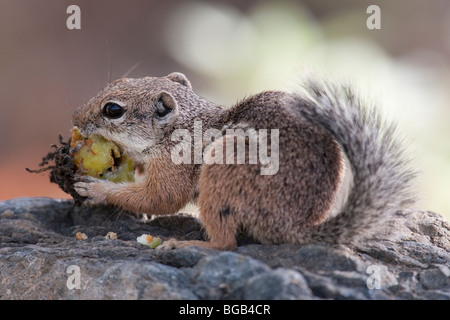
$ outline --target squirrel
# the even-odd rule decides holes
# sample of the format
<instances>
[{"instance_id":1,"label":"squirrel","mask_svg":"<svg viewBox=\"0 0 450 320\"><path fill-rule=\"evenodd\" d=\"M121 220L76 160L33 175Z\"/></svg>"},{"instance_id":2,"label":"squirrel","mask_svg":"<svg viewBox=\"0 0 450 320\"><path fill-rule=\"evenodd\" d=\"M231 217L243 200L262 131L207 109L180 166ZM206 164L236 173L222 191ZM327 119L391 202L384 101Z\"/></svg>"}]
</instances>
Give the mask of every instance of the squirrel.
<instances>
[{"instance_id":1,"label":"squirrel","mask_svg":"<svg viewBox=\"0 0 450 320\"><path fill-rule=\"evenodd\" d=\"M111 204L133 212L157 215L174 214L192 200L198 203L201 220L208 236L208 241L179 241L171 239L162 245L166 248L197 246L226 250L236 249L238 232L244 232L262 244L303 244L316 243L354 245L361 239L379 230L395 211L415 203L415 197L410 188L416 174L396 134L395 125L385 122L374 107L358 98L349 86L329 80L311 78L304 81L297 92L265 91L246 98L229 108L217 105L202 98L193 91L191 83L184 74L176 72L163 77L124 78L113 81L87 103L74 112L73 121L83 135L98 134L118 145L121 151L133 159L135 166L135 182L117 183L80 175L73 187L82 196L87 197L84 203L89 206ZM200 151L206 154L202 160L180 162L173 152L181 142L173 137L174 132L193 132L200 122L202 136L212 129L216 137L200 140ZM245 154L245 163L238 163L237 145L242 141L249 150L253 141L259 142L255 151L270 153L273 158L270 163L262 157L256 160ZM262 172L271 165L274 169L269 175ZM245 135L226 134L240 129ZM186 153L189 160L195 160L193 154ZM266 137L269 130L278 133Z\"/></svg>"}]
</instances>

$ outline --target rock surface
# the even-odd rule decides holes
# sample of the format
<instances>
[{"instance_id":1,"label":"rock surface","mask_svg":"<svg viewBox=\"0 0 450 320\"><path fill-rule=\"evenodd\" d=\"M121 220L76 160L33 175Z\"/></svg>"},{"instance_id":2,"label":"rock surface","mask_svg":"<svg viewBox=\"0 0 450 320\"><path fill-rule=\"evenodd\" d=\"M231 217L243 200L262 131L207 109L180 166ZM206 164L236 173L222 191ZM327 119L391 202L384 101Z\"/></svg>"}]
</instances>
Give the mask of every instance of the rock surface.
<instances>
[{"instance_id":1,"label":"rock surface","mask_svg":"<svg viewBox=\"0 0 450 320\"><path fill-rule=\"evenodd\" d=\"M303 246L285 245L271 246L252 243L243 239L238 249L232 252L222 252L210 249L186 248L167 251L154 250L136 242L136 238L145 233L160 237L164 240L173 237L180 239L202 239L203 234L200 222L196 218L180 215L161 217L146 221L140 220L123 213L117 209L100 208L92 209L74 206L73 201L44 198L21 198L0 202L0 299L450 299L450 227L448 222L439 215L424 211L397 212L397 218L372 240L361 243L353 250L340 246L307 245ZM75 235L78 231L88 235L88 240L76 240ZM118 240L104 238L109 231L117 232Z\"/></svg>"}]
</instances>

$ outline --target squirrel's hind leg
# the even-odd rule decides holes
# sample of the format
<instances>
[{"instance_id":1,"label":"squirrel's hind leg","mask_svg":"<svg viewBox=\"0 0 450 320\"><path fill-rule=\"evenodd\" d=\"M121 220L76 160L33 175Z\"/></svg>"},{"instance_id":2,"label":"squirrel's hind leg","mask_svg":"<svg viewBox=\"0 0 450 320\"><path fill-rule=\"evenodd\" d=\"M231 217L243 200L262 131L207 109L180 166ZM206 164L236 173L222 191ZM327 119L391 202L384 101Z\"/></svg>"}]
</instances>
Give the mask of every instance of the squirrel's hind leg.
<instances>
[{"instance_id":1,"label":"squirrel's hind leg","mask_svg":"<svg viewBox=\"0 0 450 320\"><path fill-rule=\"evenodd\" d=\"M236 248L237 246L235 241L227 246L224 246L224 243L220 242L204 241L196 240L184 241L180 241L172 238L167 241L166 241L160 246L157 248L162 250L167 249L172 249L186 247L197 247L210 248L220 250L232 250Z\"/></svg>"},{"instance_id":2,"label":"squirrel's hind leg","mask_svg":"<svg viewBox=\"0 0 450 320\"><path fill-rule=\"evenodd\" d=\"M213 201L209 201L200 193L199 201L200 207L200 216L209 238L209 241L190 240L192 241L180 241L173 239L164 242L161 249L170 249L194 246L198 247L211 248L219 250L234 250L237 246L236 234L237 228L236 218L233 216L234 212L230 211L230 209L218 212L215 199Z\"/></svg>"}]
</instances>

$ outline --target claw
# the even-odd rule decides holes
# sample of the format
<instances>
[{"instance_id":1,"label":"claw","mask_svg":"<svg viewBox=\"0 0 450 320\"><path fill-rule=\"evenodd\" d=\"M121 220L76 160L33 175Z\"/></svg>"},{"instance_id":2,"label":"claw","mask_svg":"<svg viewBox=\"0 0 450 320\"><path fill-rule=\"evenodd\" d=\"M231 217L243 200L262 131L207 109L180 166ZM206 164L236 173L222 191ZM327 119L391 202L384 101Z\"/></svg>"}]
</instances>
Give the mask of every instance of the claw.
<instances>
[{"instance_id":1,"label":"claw","mask_svg":"<svg viewBox=\"0 0 450 320\"><path fill-rule=\"evenodd\" d=\"M168 240L163 242L162 244L157 247L156 246L156 250L161 251L166 251L174 249L178 248L177 247L178 241L172 238Z\"/></svg>"},{"instance_id":2,"label":"claw","mask_svg":"<svg viewBox=\"0 0 450 320\"><path fill-rule=\"evenodd\" d=\"M84 182L86 183L98 181L100 179L91 176L85 175L77 175L74 177L74 181L75 183L80 182Z\"/></svg>"},{"instance_id":3,"label":"claw","mask_svg":"<svg viewBox=\"0 0 450 320\"><path fill-rule=\"evenodd\" d=\"M85 183L83 182L76 182L73 187L78 194L82 196L86 196L88 195L84 194L87 190L87 187Z\"/></svg>"}]
</instances>

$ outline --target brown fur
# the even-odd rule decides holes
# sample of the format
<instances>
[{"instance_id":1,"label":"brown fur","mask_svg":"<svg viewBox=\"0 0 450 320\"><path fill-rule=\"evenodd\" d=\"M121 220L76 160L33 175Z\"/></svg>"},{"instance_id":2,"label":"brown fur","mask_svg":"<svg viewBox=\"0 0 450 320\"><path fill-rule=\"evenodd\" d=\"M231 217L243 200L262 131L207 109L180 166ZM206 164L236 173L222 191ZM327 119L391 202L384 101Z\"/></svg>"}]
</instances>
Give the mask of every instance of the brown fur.
<instances>
[{"instance_id":1,"label":"brown fur","mask_svg":"<svg viewBox=\"0 0 450 320\"><path fill-rule=\"evenodd\" d=\"M93 205L110 203L138 213L163 214L173 214L198 195L200 215L210 239L208 242L196 241L179 242L174 240L165 243L165 247L202 246L224 249L236 248L236 233L242 229L260 242L269 244L290 243L299 244L304 242L310 230L319 230L314 239L335 241L341 234L339 224L344 228L354 218L351 213L346 213L340 218L329 218L344 179L344 155L338 142L326 128L310 119L309 102L295 95L282 92L264 92L245 99L228 110L206 101L193 92L189 82L183 74L175 73L162 78L120 79L112 83L74 114L74 125L78 126L84 135L97 133L114 142L136 162L137 182L117 184L92 178L83 178L74 186L81 195L88 197L86 204ZM174 164L170 157L170 151L176 143L169 138L173 130L183 128L192 131L195 120L201 120L203 133L209 128L216 128L225 133L227 128L275 129L279 129L279 171L273 175L261 175L262 163L247 164ZM111 100L127 104L125 119L113 121L104 118L101 113L102 105ZM174 110L163 121L155 116L156 105L162 98ZM236 143L240 139L246 139L248 147L249 137L224 136L209 145L204 141L203 148ZM364 162L356 169L364 170ZM327 116L319 114L319 120Z\"/></svg>"}]
</instances>

